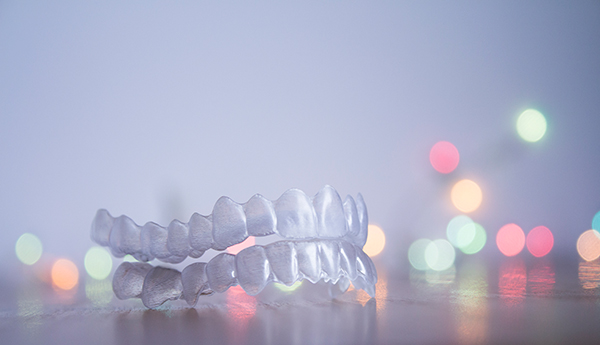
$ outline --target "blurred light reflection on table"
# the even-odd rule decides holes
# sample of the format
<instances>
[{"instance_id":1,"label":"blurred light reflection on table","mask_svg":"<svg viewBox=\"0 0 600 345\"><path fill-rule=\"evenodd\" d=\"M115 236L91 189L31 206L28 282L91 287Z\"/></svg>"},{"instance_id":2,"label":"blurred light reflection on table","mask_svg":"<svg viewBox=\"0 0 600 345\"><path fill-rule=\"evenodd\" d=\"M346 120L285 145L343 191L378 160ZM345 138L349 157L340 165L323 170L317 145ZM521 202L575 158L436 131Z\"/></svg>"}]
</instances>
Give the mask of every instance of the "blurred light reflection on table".
<instances>
[{"instance_id":1,"label":"blurred light reflection on table","mask_svg":"<svg viewBox=\"0 0 600 345\"><path fill-rule=\"evenodd\" d=\"M224 293L202 298L196 308L189 308L182 302L167 303L156 310L146 310L138 300L118 301L112 294L110 281L83 277L74 289L65 292L35 278L19 287L3 286L0 332L5 343L109 343L126 344L205 343L260 344L353 343L448 343L471 344L488 342L501 343L525 343L534 341L595 343L600 339L600 328L596 327L600 319L600 264L596 261L564 261L552 256L536 258L528 254L489 262L475 255L461 255L453 265L442 271L420 270L410 267L390 274L388 268L375 259L379 275L376 297L372 299L363 291L352 288L336 300L329 300L325 284L314 285L306 282L285 291L272 284L257 296L249 296L236 286Z\"/></svg>"}]
</instances>

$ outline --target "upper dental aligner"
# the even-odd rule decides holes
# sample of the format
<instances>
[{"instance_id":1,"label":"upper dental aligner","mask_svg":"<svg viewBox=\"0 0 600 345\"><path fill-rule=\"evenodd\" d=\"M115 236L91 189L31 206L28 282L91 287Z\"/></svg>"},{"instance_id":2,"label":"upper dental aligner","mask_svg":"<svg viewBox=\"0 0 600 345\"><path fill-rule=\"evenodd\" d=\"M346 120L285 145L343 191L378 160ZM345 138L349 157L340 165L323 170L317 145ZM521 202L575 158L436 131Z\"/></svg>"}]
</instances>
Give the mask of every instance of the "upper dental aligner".
<instances>
[{"instance_id":1,"label":"upper dental aligner","mask_svg":"<svg viewBox=\"0 0 600 345\"><path fill-rule=\"evenodd\" d=\"M123 299L135 297L141 298L147 308L156 308L168 300L183 299L192 307L196 304L199 296L225 291L232 286L239 285L250 295L257 295L270 281L290 285L305 278L314 283L320 280L330 283L330 292L337 294L347 291L351 280L356 288L364 289L370 296L374 297L377 278L375 267L369 257L356 245L342 239L332 240L281 241L264 246L256 245L245 249L236 255L221 253L207 263L201 262L191 264L181 272L174 269L152 266L146 263L123 262L116 271L113 277L113 289L118 298Z\"/></svg>"},{"instance_id":2,"label":"upper dental aligner","mask_svg":"<svg viewBox=\"0 0 600 345\"><path fill-rule=\"evenodd\" d=\"M308 240L315 239L345 239L362 249L366 241L368 222L367 209L360 193L355 200L348 194L343 203L335 188L326 185L311 199L303 192L296 189L287 190L280 198L273 202L258 194L254 195L246 204L239 204L227 197L222 197L216 202L211 215L205 216L194 213L187 224L174 219L166 229L151 221L141 227L128 217L124 215L114 218L104 209L99 209L92 224L91 238L98 244L110 247L114 256L119 257L129 254L144 262L156 259L169 263L179 263L188 256L199 258L207 249L224 250L231 246L242 242L249 236L264 236L276 234L286 239Z\"/></svg>"}]
</instances>

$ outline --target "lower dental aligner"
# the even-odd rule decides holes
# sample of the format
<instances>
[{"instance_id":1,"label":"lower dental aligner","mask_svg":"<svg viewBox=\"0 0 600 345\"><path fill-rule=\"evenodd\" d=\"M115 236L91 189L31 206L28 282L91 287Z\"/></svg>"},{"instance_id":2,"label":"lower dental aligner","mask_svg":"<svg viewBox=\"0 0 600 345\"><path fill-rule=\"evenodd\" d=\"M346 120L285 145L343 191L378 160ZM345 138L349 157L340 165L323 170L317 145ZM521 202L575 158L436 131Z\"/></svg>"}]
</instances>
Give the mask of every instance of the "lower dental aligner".
<instances>
[{"instance_id":1,"label":"lower dental aligner","mask_svg":"<svg viewBox=\"0 0 600 345\"><path fill-rule=\"evenodd\" d=\"M242 242L249 236L265 236L277 234L285 239L305 240L320 239L344 239L362 248L366 242L368 223L367 208L360 193L355 200L349 194L343 202L335 189L330 186L325 186L312 199L302 191L295 189L288 190L277 200L271 201L259 194L254 195L246 204L239 204L227 197L222 197L216 202L211 215L203 216L195 212L187 223L174 220L165 228L151 221L141 227L128 217L124 215L114 218L104 209L99 209L92 224L92 239L100 245L109 247L116 258L130 254L138 260L145 262L155 259L169 263L180 263L187 257L200 258L208 248L222 251L231 246Z\"/></svg>"},{"instance_id":2,"label":"lower dental aligner","mask_svg":"<svg viewBox=\"0 0 600 345\"><path fill-rule=\"evenodd\" d=\"M180 272L174 269L153 266L142 262L123 262L116 271L113 277L113 289L118 299L141 298L144 305L149 308L155 308L169 300L183 299L191 306L195 306L199 296L223 292L232 286L239 285L250 295L256 295L270 282L278 282L289 286L298 281L306 279L314 283L322 280L329 284L330 294L334 297L346 291L351 283L357 288L363 289L374 298L377 274L373 263L360 247L342 239L332 240L280 241L265 246L257 245L244 249L236 255L221 253L207 263L199 262L188 265Z\"/></svg>"}]
</instances>

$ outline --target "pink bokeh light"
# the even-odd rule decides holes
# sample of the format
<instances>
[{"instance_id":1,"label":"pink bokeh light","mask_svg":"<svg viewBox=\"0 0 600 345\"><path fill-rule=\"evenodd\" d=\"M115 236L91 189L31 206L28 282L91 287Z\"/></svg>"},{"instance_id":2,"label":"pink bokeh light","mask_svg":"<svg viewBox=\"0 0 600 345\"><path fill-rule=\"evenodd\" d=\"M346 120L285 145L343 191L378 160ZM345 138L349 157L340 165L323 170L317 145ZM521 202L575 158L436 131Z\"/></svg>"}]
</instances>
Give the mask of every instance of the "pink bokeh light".
<instances>
[{"instance_id":1,"label":"pink bokeh light","mask_svg":"<svg viewBox=\"0 0 600 345\"><path fill-rule=\"evenodd\" d=\"M440 173L447 174L455 170L458 165L459 161L459 153L456 147L452 143L445 141L440 141L435 144L432 148L430 152L430 161L434 169Z\"/></svg>"},{"instance_id":2,"label":"pink bokeh light","mask_svg":"<svg viewBox=\"0 0 600 345\"><path fill-rule=\"evenodd\" d=\"M525 235L522 229L517 225L512 223L503 226L497 233L496 242L499 249L505 256L515 256L521 252L525 245Z\"/></svg>"},{"instance_id":3,"label":"pink bokeh light","mask_svg":"<svg viewBox=\"0 0 600 345\"><path fill-rule=\"evenodd\" d=\"M533 256L538 257L542 257L546 255L550 252L552 248L554 243L554 239L551 231L547 227L543 226L539 226L534 228L529 232L527 236L526 243L528 249Z\"/></svg>"}]
</instances>

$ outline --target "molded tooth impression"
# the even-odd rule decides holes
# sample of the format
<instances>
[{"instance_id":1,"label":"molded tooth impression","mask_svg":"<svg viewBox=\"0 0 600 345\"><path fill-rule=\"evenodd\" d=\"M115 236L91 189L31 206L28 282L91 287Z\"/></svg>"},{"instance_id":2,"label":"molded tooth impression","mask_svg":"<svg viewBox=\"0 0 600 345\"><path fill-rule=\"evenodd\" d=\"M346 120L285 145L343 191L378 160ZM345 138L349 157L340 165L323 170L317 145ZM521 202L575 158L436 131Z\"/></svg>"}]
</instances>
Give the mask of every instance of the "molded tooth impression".
<instances>
[{"instance_id":1,"label":"molded tooth impression","mask_svg":"<svg viewBox=\"0 0 600 345\"><path fill-rule=\"evenodd\" d=\"M330 281L335 284L338 280L340 275L340 271L339 247L337 242L331 241L323 241L319 243L319 257L321 264L321 271L322 269L321 277L325 279L326 282Z\"/></svg>"},{"instance_id":2,"label":"molded tooth impression","mask_svg":"<svg viewBox=\"0 0 600 345\"><path fill-rule=\"evenodd\" d=\"M356 238L360 231L360 222L358 216L358 211L354 200L349 194L345 200L343 205L347 224L348 228L349 236L352 238Z\"/></svg>"},{"instance_id":3,"label":"molded tooth impression","mask_svg":"<svg viewBox=\"0 0 600 345\"><path fill-rule=\"evenodd\" d=\"M213 220L213 236L215 244L214 249L223 250L231 246L244 241L248 236L246 225L246 219L242 205L236 203L228 197L221 197L217 202L214 207L212 216Z\"/></svg>"},{"instance_id":4,"label":"molded tooth impression","mask_svg":"<svg viewBox=\"0 0 600 345\"><path fill-rule=\"evenodd\" d=\"M170 224L168 228L167 248L170 253L176 256L186 257L190 254L191 249L189 241L189 233L188 226L184 224L177 220L173 220Z\"/></svg>"},{"instance_id":5,"label":"molded tooth impression","mask_svg":"<svg viewBox=\"0 0 600 345\"><path fill-rule=\"evenodd\" d=\"M125 216L120 216L115 219L112 228L109 239L110 247L115 257L122 257L127 254L136 254L141 252L141 248L140 227L135 224L131 219Z\"/></svg>"},{"instance_id":6,"label":"molded tooth impression","mask_svg":"<svg viewBox=\"0 0 600 345\"><path fill-rule=\"evenodd\" d=\"M181 296L183 289L180 272L176 270L162 267L154 267L149 271L144 280L141 297L143 304L149 308L156 308L168 300L176 300Z\"/></svg>"},{"instance_id":7,"label":"molded tooth impression","mask_svg":"<svg viewBox=\"0 0 600 345\"><path fill-rule=\"evenodd\" d=\"M275 212L277 219L277 230L280 236L285 238L310 239L317 237L317 223L315 213L311 201L305 193L296 189L290 189L283 194L275 203Z\"/></svg>"},{"instance_id":8,"label":"molded tooth impression","mask_svg":"<svg viewBox=\"0 0 600 345\"><path fill-rule=\"evenodd\" d=\"M189 229L190 243L192 250L191 255L197 257L202 256L205 251L211 248L214 244L212 237L212 224L210 220L206 217L202 216L195 212L190 219L188 225Z\"/></svg>"},{"instance_id":9,"label":"molded tooth impression","mask_svg":"<svg viewBox=\"0 0 600 345\"><path fill-rule=\"evenodd\" d=\"M193 263L185 268L181 273L182 287L182 298L191 306L195 306L199 295L208 295L214 292L209 288L207 276L205 271L207 264L205 263Z\"/></svg>"},{"instance_id":10,"label":"molded tooth impression","mask_svg":"<svg viewBox=\"0 0 600 345\"><path fill-rule=\"evenodd\" d=\"M267 236L275 233L277 220L272 202L268 200L259 194L255 194L244 206L246 217L248 232L249 236Z\"/></svg>"},{"instance_id":11,"label":"molded tooth impression","mask_svg":"<svg viewBox=\"0 0 600 345\"><path fill-rule=\"evenodd\" d=\"M237 281L235 266L235 256L231 254L221 253L207 263L206 271L210 288L216 292L224 292L231 286L235 285Z\"/></svg>"},{"instance_id":12,"label":"molded tooth impression","mask_svg":"<svg viewBox=\"0 0 600 345\"><path fill-rule=\"evenodd\" d=\"M237 275L239 283L244 290L250 295L257 295L266 286L270 273L270 268L264 248L261 246L254 245L241 251L235 258Z\"/></svg>"},{"instance_id":13,"label":"molded tooth impression","mask_svg":"<svg viewBox=\"0 0 600 345\"><path fill-rule=\"evenodd\" d=\"M362 248L365 244L367 239L368 231L368 217L366 205L361 194L358 193L356 201L356 205L358 213L358 218L360 225L360 230L358 236L356 237L357 241L357 245Z\"/></svg>"},{"instance_id":14,"label":"molded tooth impression","mask_svg":"<svg viewBox=\"0 0 600 345\"><path fill-rule=\"evenodd\" d=\"M126 216L114 218L104 209L99 209L93 221L91 236L96 243L105 246L109 246L114 256L119 257L130 254L140 261L149 261L155 259L170 263L179 263L189 256L199 258L207 249L224 250L231 246L242 242L249 236L265 236L277 234L286 239L308 240L317 239L345 239L360 247L366 242L368 227L368 215L362 196L358 194L356 201L348 195L342 204L338 193L330 186L325 186L312 199L300 190L290 189L273 203L259 194L255 195L245 204L239 204L226 197L221 197L215 204L212 215L206 216L194 213L187 224L176 220L172 221L167 229L152 222L148 222L141 228Z\"/></svg>"},{"instance_id":15,"label":"molded tooth impression","mask_svg":"<svg viewBox=\"0 0 600 345\"><path fill-rule=\"evenodd\" d=\"M136 297L140 297L144 280L148 272L152 269L151 265L144 263L139 263L123 262L116 270L113 276L113 289L118 299L126 299Z\"/></svg>"},{"instance_id":16,"label":"molded tooth impression","mask_svg":"<svg viewBox=\"0 0 600 345\"><path fill-rule=\"evenodd\" d=\"M313 204L315 209L318 226L318 233L320 238L339 238L345 236L348 231L346 221L343 204L339 195L331 186L326 186L316 194L313 200Z\"/></svg>"},{"instance_id":17,"label":"molded tooth impression","mask_svg":"<svg viewBox=\"0 0 600 345\"><path fill-rule=\"evenodd\" d=\"M141 298L146 307L155 308L167 301L182 298L192 307L196 304L199 296L226 291L230 286L239 285L250 295L257 295L269 282L278 281L289 285L305 278L315 282L321 280L330 283L330 295L334 297L346 291L351 281L356 288L364 289L370 296L374 298L377 276L372 261L360 248L344 240L321 240L319 241L282 241L263 246L257 245L244 249L236 256L230 254L222 253L206 263L194 263L188 266L180 274L177 270L159 267L152 268L149 264L124 262L119 266L113 278L113 288L117 297L121 299L136 297Z\"/></svg>"},{"instance_id":18,"label":"molded tooth impression","mask_svg":"<svg viewBox=\"0 0 600 345\"><path fill-rule=\"evenodd\" d=\"M97 212L92 224L91 235L93 241L103 246L110 246L109 240L112 227L113 227L114 219L107 210L103 209L99 209Z\"/></svg>"},{"instance_id":19,"label":"molded tooth impression","mask_svg":"<svg viewBox=\"0 0 600 345\"><path fill-rule=\"evenodd\" d=\"M299 270L297 256L294 244L287 241L282 241L268 245L265 249L267 258L271 266L271 269L274 275L275 280L288 286L291 286L297 279Z\"/></svg>"}]
</instances>

